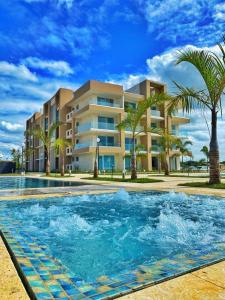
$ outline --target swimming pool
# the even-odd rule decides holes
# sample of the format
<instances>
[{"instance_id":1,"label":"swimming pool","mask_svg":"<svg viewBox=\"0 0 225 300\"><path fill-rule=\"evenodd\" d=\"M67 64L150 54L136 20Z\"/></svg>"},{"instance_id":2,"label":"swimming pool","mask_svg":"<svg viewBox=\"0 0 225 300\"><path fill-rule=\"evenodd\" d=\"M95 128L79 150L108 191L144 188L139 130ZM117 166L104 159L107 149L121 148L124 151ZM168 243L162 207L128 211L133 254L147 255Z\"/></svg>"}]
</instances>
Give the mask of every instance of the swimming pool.
<instances>
[{"instance_id":1,"label":"swimming pool","mask_svg":"<svg viewBox=\"0 0 225 300\"><path fill-rule=\"evenodd\" d=\"M72 196L74 197L49 198L40 201L36 199L21 202L13 201L0 203L0 223L5 237L20 264L21 268L28 279L39 300L43 294L53 297L74 295L74 299L102 299L116 296L169 277L184 273L192 269L224 258L225 242L225 201L220 200L213 197L199 196L188 196L184 194L152 192L128 193L122 190L114 194Z\"/></svg>"},{"instance_id":2,"label":"swimming pool","mask_svg":"<svg viewBox=\"0 0 225 300\"><path fill-rule=\"evenodd\" d=\"M71 181L53 180L44 179L38 178L31 178L19 176L3 176L5 177L0 177L0 190L13 189L23 189L36 188L57 187L62 187L77 186L84 185L84 183Z\"/></svg>"}]
</instances>

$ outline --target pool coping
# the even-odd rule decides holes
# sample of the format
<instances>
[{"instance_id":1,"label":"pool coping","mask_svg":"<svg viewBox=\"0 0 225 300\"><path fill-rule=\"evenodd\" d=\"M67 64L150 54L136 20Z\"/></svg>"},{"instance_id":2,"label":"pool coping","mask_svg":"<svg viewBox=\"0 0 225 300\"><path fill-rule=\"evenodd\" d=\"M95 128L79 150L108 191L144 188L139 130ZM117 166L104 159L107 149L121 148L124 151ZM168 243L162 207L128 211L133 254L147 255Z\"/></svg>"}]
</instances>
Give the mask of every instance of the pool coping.
<instances>
[{"instance_id":1,"label":"pool coping","mask_svg":"<svg viewBox=\"0 0 225 300\"><path fill-rule=\"evenodd\" d=\"M190 268L187 270L168 276L162 278L153 282L148 281L147 283L142 283L142 284L135 287L132 287L129 291L127 290L123 292L118 293L117 295L109 296L106 295L105 297L100 299L113 299L121 297L147 288L166 281L185 275L193 272L200 269L216 264L225 260L225 254L222 258L218 259L199 265L200 266ZM38 299L33 292L25 274L24 274L16 257L7 240L7 239L2 231L0 231L0 234L9 253L20 277L21 278L23 283L26 288L27 292L31 298L32 299ZM91 195L92 194L98 194L106 191L92 191ZM43 195L44 197L42 198L49 198L49 195ZM158 190L151 190L151 192L159 192ZM36 195L33 195L33 197L28 197L31 198L35 198ZM110 192L116 192L115 190L113 191L107 191ZM165 193L167 191L162 191L160 192ZM133 192L134 192L138 190L133 190ZM59 197L62 196L60 193ZM92 298L86 298L89 299L94 299ZM79 195L83 194L85 193L79 193L81 194ZM144 190L140 191L145 192ZM53 299L57 299L55 298L50 298ZM149 192L149 190L146 191L147 192ZM67 195L65 196L69 196L71 195ZM201 196L203 195L198 195ZM28 199L23 199L26 200Z\"/></svg>"}]
</instances>

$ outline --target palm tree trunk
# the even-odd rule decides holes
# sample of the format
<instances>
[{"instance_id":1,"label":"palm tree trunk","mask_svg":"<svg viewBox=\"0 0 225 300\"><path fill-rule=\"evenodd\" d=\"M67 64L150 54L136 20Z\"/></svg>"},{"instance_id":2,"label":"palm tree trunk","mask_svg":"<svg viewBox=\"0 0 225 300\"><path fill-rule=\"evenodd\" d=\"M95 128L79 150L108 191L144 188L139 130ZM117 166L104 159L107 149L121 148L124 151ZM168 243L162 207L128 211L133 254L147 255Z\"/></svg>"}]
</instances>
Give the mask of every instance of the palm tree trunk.
<instances>
[{"instance_id":1,"label":"palm tree trunk","mask_svg":"<svg viewBox=\"0 0 225 300\"><path fill-rule=\"evenodd\" d=\"M132 144L133 142L132 148L131 163L131 179L137 179L136 161L136 157L135 144L135 138L133 135L132 140Z\"/></svg>"},{"instance_id":2,"label":"palm tree trunk","mask_svg":"<svg viewBox=\"0 0 225 300\"><path fill-rule=\"evenodd\" d=\"M65 165L64 156L64 152L62 152L62 161L61 172L61 176L64 176L65 172Z\"/></svg>"},{"instance_id":3,"label":"palm tree trunk","mask_svg":"<svg viewBox=\"0 0 225 300\"><path fill-rule=\"evenodd\" d=\"M168 156L166 154L164 165L165 163L164 167L165 171L164 169L165 173L165 176L169 176L170 173L169 170Z\"/></svg>"},{"instance_id":4,"label":"palm tree trunk","mask_svg":"<svg viewBox=\"0 0 225 300\"><path fill-rule=\"evenodd\" d=\"M217 114L216 109L212 109L211 114L212 112L211 119L211 137L210 141L209 160L209 184L217 184L221 182L220 175L219 153L219 150L217 138Z\"/></svg>"},{"instance_id":5,"label":"palm tree trunk","mask_svg":"<svg viewBox=\"0 0 225 300\"><path fill-rule=\"evenodd\" d=\"M49 151L48 149L46 153L47 154L46 169L46 176L49 176L50 174L50 161L49 156L50 158Z\"/></svg>"},{"instance_id":6,"label":"palm tree trunk","mask_svg":"<svg viewBox=\"0 0 225 300\"><path fill-rule=\"evenodd\" d=\"M184 171L184 165L183 162L184 164L183 160L184 156L182 154L182 174Z\"/></svg>"}]
</instances>

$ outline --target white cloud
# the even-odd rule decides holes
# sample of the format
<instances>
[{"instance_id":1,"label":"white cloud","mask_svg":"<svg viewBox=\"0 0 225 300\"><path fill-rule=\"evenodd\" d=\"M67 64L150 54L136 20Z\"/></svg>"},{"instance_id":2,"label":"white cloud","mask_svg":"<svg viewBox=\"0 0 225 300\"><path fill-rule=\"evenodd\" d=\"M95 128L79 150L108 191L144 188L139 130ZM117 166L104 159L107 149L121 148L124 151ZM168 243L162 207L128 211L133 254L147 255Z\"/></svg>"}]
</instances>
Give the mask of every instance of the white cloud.
<instances>
[{"instance_id":1,"label":"white cloud","mask_svg":"<svg viewBox=\"0 0 225 300\"><path fill-rule=\"evenodd\" d=\"M5 121L0 121L0 123L2 126L3 127L10 131L16 131L21 130L25 127L22 125L17 123L13 123Z\"/></svg>"},{"instance_id":2,"label":"white cloud","mask_svg":"<svg viewBox=\"0 0 225 300\"><path fill-rule=\"evenodd\" d=\"M24 64L29 67L34 69L38 69L47 71L52 74L56 76L66 76L74 73L72 69L68 63L64 61L44 60L41 59L36 57L27 57L27 58L22 60L23 64Z\"/></svg>"},{"instance_id":3,"label":"white cloud","mask_svg":"<svg viewBox=\"0 0 225 300\"><path fill-rule=\"evenodd\" d=\"M58 4L59 6L62 5L66 5L67 8L71 8L73 6L74 0L58 0Z\"/></svg>"},{"instance_id":4,"label":"white cloud","mask_svg":"<svg viewBox=\"0 0 225 300\"><path fill-rule=\"evenodd\" d=\"M71 8L73 6L74 0L23 0L24 2L29 3L40 3L44 2L43 3L48 1L54 3L59 6L64 5L68 8Z\"/></svg>"},{"instance_id":5,"label":"white cloud","mask_svg":"<svg viewBox=\"0 0 225 300\"><path fill-rule=\"evenodd\" d=\"M12 63L10 63L6 61L0 61L0 76L6 76L16 78L20 80L35 81L33 82L37 81L37 79L36 75L29 70L26 66L22 64L16 65Z\"/></svg>"},{"instance_id":6,"label":"white cloud","mask_svg":"<svg viewBox=\"0 0 225 300\"><path fill-rule=\"evenodd\" d=\"M214 16L216 20L217 19L219 21L225 21L225 3L219 3L221 4L217 4L215 7L215 12Z\"/></svg>"},{"instance_id":7,"label":"white cloud","mask_svg":"<svg viewBox=\"0 0 225 300\"><path fill-rule=\"evenodd\" d=\"M148 24L148 28L150 32L154 33L157 39L161 39L168 40L176 44L181 42L186 43L195 40L195 43L201 45L212 44L217 41L224 29L224 20L221 16L223 6L220 2L220 0L201 0L203 1L195 0L163 0L165 1L157 0L154 1L150 0L136 0L138 3Z\"/></svg>"}]
</instances>

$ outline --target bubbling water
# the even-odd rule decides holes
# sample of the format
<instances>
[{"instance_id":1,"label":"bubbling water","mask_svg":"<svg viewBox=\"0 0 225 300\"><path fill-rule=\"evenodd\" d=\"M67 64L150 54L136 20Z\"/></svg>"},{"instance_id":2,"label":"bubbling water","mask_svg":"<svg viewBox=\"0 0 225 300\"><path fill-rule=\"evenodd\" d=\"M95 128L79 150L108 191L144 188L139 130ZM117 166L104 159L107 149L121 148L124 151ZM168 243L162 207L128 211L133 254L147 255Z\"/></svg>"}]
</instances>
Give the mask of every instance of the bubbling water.
<instances>
[{"instance_id":1,"label":"bubbling water","mask_svg":"<svg viewBox=\"0 0 225 300\"><path fill-rule=\"evenodd\" d=\"M196 248L210 249L216 241L225 241L225 202L216 200L212 197L190 196L180 193L159 193L155 192L129 193L124 189L120 189L118 192L110 194L73 196L47 200L31 200L13 204L13 202L4 204L4 211L8 217L20 221L23 228L47 245L52 255L62 261L71 271L87 280L92 280L101 275L122 272L126 269L134 268L145 261L156 260L179 253L184 253Z\"/></svg>"}]
</instances>

